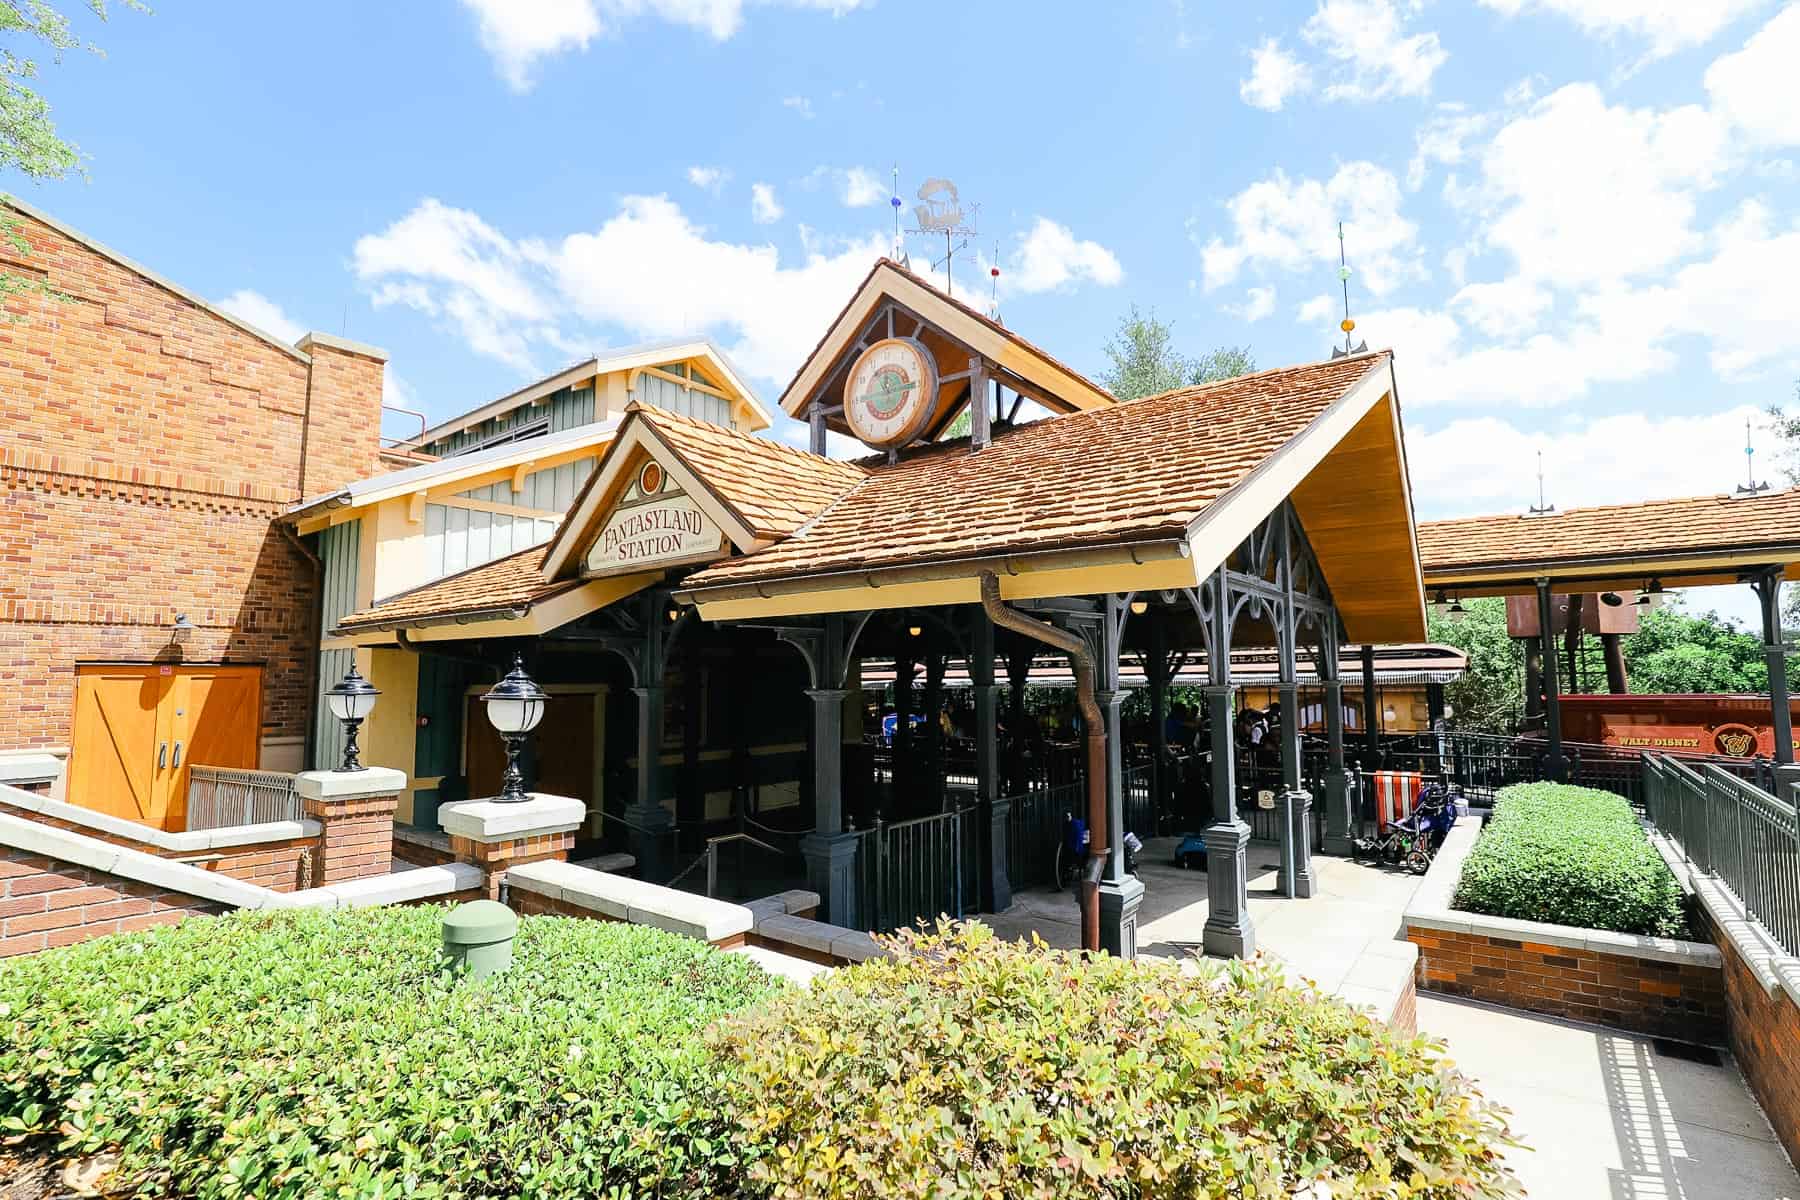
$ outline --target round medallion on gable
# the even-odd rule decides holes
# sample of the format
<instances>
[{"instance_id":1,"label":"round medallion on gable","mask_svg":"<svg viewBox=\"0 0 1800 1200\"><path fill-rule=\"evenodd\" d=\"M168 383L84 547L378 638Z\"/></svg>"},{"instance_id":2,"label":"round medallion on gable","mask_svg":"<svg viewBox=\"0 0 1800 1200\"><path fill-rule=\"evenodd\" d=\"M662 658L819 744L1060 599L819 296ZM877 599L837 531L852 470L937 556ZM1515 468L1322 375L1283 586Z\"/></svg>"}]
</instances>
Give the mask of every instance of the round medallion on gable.
<instances>
[{"instance_id":1,"label":"round medallion on gable","mask_svg":"<svg viewBox=\"0 0 1800 1200\"><path fill-rule=\"evenodd\" d=\"M665 473L661 465L653 461L648 461L641 469L638 479L639 492L645 496L653 496L661 491L665 481Z\"/></svg>"},{"instance_id":2,"label":"round medallion on gable","mask_svg":"<svg viewBox=\"0 0 1800 1200\"><path fill-rule=\"evenodd\" d=\"M844 408L847 423L857 439L880 450L902 445L921 435L935 409L938 390L937 367L929 351L911 338L887 338L868 347L854 364L845 383Z\"/></svg>"}]
</instances>

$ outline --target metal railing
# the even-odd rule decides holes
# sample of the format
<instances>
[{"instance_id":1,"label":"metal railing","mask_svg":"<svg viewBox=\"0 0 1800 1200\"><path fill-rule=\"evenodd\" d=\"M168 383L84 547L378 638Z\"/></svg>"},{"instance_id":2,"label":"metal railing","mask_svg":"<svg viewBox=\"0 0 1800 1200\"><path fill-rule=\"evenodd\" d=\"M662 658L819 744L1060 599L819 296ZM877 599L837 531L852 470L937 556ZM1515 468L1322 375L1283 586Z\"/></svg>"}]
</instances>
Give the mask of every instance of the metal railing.
<instances>
[{"instance_id":1,"label":"metal railing","mask_svg":"<svg viewBox=\"0 0 1800 1200\"><path fill-rule=\"evenodd\" d=\"M882 932L935 921L940 914L962 919L976 893L974 807L963 807L949 812L892 823L878 822L871 828L858 832L855 864L860 928Z\"/></svg>"},{"instance_id":2,"label":"metal railing","mask_svg":"<svg viewBox=\"0 0 1800 1200\"><path fill-rule=\"evenodd\" d=\"M1153 791L1152 769L1149 763L1123 768L1121 784L1124 813L1124 829L1136 833L1142 838L1154 837L1160 833L1158 807Z\"/></svg>"},{"instance_id":3,"label":"metal railing","mask_svg":"<svg viewBox=\"0 0 1800 1200\"><path fill-rule=\"evenodd\" d=\"M1009 798L1007 841L1008 877L1013 890L1050 885L1053 881L1056 848L1064 835L1064 819L1085 807L1085 784L1067 783L1059 786L1034 788Z\"/></svg>"},{"instance_id":4,"label":"metal railing","mask_svg":"<svg viewBox=\"0 0 1800 1200\"><path fill-rule=\"evenodd\" d=\"M719 857L722 846L735 844L759 849L783 859L791 857L789 853L754 836L739 832L708 838L700 856L675 875L666 886L673 888L679 887L684 879L704 865L705 871L705 894L709 899L718 897L719 873ZM737 874L742 875L742 863Z\"/></svg>"},{"instance_id":5,"label":"metal railing","mask_svg":"<svg viewBox=\"0 0 1800 1200\"><path fill-rule=\"evenodd\" d=\"M1647 815L1654 826L1679 847L1688 864L1714 876L1734 893L1752 918L1762 923L1789 954L1800 954L1800 803L1783 800L1710 762L1696 767L1662 754L1647 754L1642 757Z\"/></svg>"},{"instance_id":6,"label":"metal railing","mask_svg":"<svg viewBox=\"0 0 1800 1200\"><path fill-rule=\"evenodd\" d=\"M280 772L195 765L190 767L186 795L186 831L197 831L237 826L300 820L301 802L294 788L294 776Z\"/></svg>"}]
</instances>

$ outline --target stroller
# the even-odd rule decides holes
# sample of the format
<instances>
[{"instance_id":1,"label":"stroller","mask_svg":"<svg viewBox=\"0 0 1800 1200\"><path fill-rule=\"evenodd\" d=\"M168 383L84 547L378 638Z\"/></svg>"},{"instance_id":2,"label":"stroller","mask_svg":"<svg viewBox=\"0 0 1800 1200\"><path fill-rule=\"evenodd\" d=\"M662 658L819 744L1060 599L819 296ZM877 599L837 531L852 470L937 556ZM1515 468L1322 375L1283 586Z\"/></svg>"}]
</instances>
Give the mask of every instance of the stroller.
<instances>
[{"instance_id":1,"label":"stroller","mask_svg":"<svg viewBox=\"0 0 1800 1200\"><path fill-rule=\"evenodd\" d=\"M1442 783L1429 783L1421 788L1413 811L1407 816L1388 823L1386 830L1374 838L1358 838L1353 841L1353 859L1366 858L1405 868L1413 874L1422 875L1427 871L1436 852L1457 820L1459 806Z\"/></svg>"}]
</instances>

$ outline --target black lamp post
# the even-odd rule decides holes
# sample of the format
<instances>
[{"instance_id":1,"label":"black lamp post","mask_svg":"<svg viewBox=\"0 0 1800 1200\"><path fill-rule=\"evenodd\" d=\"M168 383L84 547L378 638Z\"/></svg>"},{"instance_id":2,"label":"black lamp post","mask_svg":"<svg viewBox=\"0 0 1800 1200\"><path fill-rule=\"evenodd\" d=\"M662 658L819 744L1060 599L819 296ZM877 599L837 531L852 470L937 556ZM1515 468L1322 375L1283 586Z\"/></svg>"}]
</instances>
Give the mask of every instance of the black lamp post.
<instances>
[{"instance_id":1,"label":"black lamp post","mask_svg":"<svg viewBox=\"0 0 1800 1200\"><path fill-rule=\"evenodd\" d=\"M497 801L508 803L522 802L528 799L518 761L520 751L527 736L541 721L548 696L524 671L522 655L515 653L512 670L482 697L489 721L502 736L507 745L507 764Z\"/></svg>"},{"instance_id":2,"label":"black lamp post","mask_svg":"<svg viewBox=\"0 0 1800 1200\"><path fill-rule=\"evenodd\" d=\"M360 771L366 769L360 762L357 738L360 725L368 716L381 693L358 672L353 663L346 676L325 692L330 712L344 724L345 743L340 771Z\"/></svg>"}]
</instances>

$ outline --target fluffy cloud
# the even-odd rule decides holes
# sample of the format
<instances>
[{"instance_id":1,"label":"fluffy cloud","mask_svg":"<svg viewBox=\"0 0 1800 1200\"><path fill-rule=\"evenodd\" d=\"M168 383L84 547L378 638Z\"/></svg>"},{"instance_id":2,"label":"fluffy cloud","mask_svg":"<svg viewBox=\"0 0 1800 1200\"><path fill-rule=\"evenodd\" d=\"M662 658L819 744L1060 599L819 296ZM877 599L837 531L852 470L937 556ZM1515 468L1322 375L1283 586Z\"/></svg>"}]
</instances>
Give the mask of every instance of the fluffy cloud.
<instances>
[{"instance_id":1,"label":"fluffy cloud","mask_svg":"<svg viewBox=\"0 0 1800 1200\"><path fill-rule=\"evenodd\" d=\"M714 239L665 196L631 196L599 228L553 241L509 238L474 214L428 199L386 229L356 242L353 267L378 304L404 304L448 325L478 352L513 365L526 375L542 371L540 359L559 362L603 341L578 335L599 325L615 327L634 340L706 332L721 338L742 368L759 379L785 382L887 243L879 232L843 243L833 254L811 253L785 264L773 245L747 245Z\"/></svg>"},{"instance_id":2,"label":"fluffy cloud","mask_svg":"<svg viewBox=\"0 0 1800 1200\"><path fill-rule=\"evenodd\" d=\"M1415 132L1415 152L1408 165L1407 184L1409 190L1419 190L1433 164L1458 165L1466 160L1468 143L1491 128L1495 118L1490 114L1468 112L1461 104L1447 103L1439 106L1437 112Z\"/></svg>"},{"instance_id":3,"label":"fluffy cloud","mask_svg":"<svg viewBox=\"0 0 1800 1200\"><path fill-rule=\"evenodd\" d=\"M276 302L251 289L241 289L215 302L218 308L250 324L291 344L298 341L306 332L306 327L288 315Z\"/></svg>"},{"instance_id":4,"label":"fluffy cloud","mask_svg":"<svg viewBox=\"0 0 1800 1200\"><path fill-rule=\"evenodd\" d=\"M1327 99L1365 101L1397 96L1418 96L1428 93L1432 77L1448 56L1435 33L1405 34L1406 19L1420 8L1419 0L1324 0L1302 28L1302 36L1339 67L1324 93Z\"/></svg>"},{"instance_id":5,"label":"fluffy cloud","mask_svg":"<svg viewBox=\"0 0 1800 1200\"><path fill-rule=\"evenodd\" d=\"M1574 420L1544 432L1526 431L1499 416L1460 419L1430 433L1408 433L1408 463L1421 519L1507 511L1521 512L1536 501L1536 452L1543 451L1547 499L1561 508L1658 498L1726 493L1741 479L1744 422L1765 423L1762 412L1746 406L1708 414L1658 416L1638 413ZM1670 446L1681 446L1680 454L1667 453ZM1401 376L1403 402L1407 381Z\"/></svg>"},{"instance_id":6,"label":"fluffy cloud","mask_svg":"<svg viewBox=\"0 0 1800 1200\"><path fill-rule=\"evenodd\" d=\"M1067 227L1040 216L1028 232L1019 237L1011 272L1003 276L1007 289L1014 292L1033 293L1055 290L1083 280L1113 287L1123 279L1124 271L1115 255L1097 242L1077 239Z\"/></svg>"},{"instance_id":7,"label":"fluffy cloud","mask_svg":"<svg viewBox=\"0 0 1800 1200\"><path fill-rule=\"evenodd\" d=\"M696 30L718 41L728 40L741 28L746 0L461 0L476 17L481 43L493 58L502 78L516 91L527 91L533 82L532 71L540 60L573 50L583 50L597 37L643 16ZM748 0L757 3L826 11L837 17L858 7L864 0Z\"/></svg>"},{"instance_id":8,"label":"fluffy cloud","mask_svg":"<svg viewBox=\"0 0 1800 1200\"><path fill-rule=\"evenodd\" d=\"M1240 84L1240 97L1248 104L1269 112L1279 111L1290 96L1304 92L1310 87L1310 71L1300 60L1282 48L1277 38L1268 38L1251 53L1251 73Z\"/></svg>"},{"instance_id":9,"label":"fluffy cloud","mask_svg":"<svg viewBox=\"0 0 1800 1200\"><path fill-rule=\"evenodd\" d=\"M1230 241L1214 235L1201 246L1204 284L1208 290L1234 282L1245 268L1301 272L1338 259L1337 222L1343 220L1361 270L1361 283L1376 295L1386 294L1399 284L1424 274L1418 262L1417 225L1400 215L1402 192L1394 175L1372 163L1359 161L1342 165L1330 180L1291 179L1281 170L1239 193L1225 204L1233 227Z\"/></svg>"},{"instance_id":10,"label":"fluffy cloud","mask_svg":"<svg viewBox=\"0 0 1800 1200\"><path fill-rule=\"evenodd\" d=\"M703 166L697 165L687 168L686 177L690 183L697 187L717 195L723 186L730 179L732 172L728 169L715 166Z\"/></svg>"},{"instance_id":11,"label":"fluffy cloud","mask_svg":"<svg viewBox=\"0 0 1800 1200\"><path fill-rule=\"evenodd\" d=\"M763 182L752 183L751 196L752 196L751 209L752 220L760 224L768 224L779 220L785 211L779 202L771 185Z\"/></svg>"},{"instance_id":12,"label":"fluffy cloud","mask_svg":"<svg viewBox=\"0 0 1800 1200\"><path fill-rule=\"evenodd\" d=\"M1800 6L1788 6L1748 40L1740 51L1719 57L1706 72L1705 85L1715 108L1751 141L1764 146L1800 145L1800 98L1796 98L1795 65L1800 62Z\"/></svg>"},{"instance_id":13,"label":"fluffy cloud","mask_svg":"<svg viewBox=\"0 0 1800 1200\"><path fill-rule=\"evenodd\" d=\"M1250 287L1246 293L1245 301L1240 305L1226 306L1224 311L1248 323L1257 322L1273 314L1276 306L1276 289L1271 286Z\"/></svg>"},{"instance_id":14,"label":"fluffy cloud","mask_svg":"<svg viewBox=\"0 0 1800 1200\"><path fill-rule=\"evenodd\" d=\"M1609 38L1629 37L1646 43L1648 57L1659 58L1708 41L1735 20L1764 5L1765 0L1685 0L1676 3L1665 0L1480 0L1481 4L1512 18L1529 9L1553 13L1572 21L1590 35Z\"/></svg>"},{"instance_id":15,"label":"fluffy cloud","mask_svg":"<svg viewBox=\"0 0 1800 1200\"><path fill-rule=\"evenodd\" d=\"M1594 283L1661 269L1699 249L1702 238L1694 223L1697 191L1714 185L1730 156L1724 124L1706 109L1691 105L1663 111L1608 105L1597 86L1585 83L1565 86L1532 105L1526 113L1501 128L1480 155L1481 183L1458 194L1466 211L1484 224L1486 244L1510 254L1523 275L1566 286Z\"/></svg>"},{"instance_id":16,"label":"fluffy cloud","mask_svg":"<svg viewBox=\"0 0 1800 1200\"><path fill-rule=\"evenodd\" d=\"M847 207L863 207L885 203L889 198L889 189L878 173L866 168L852 167L839 173L840 198Z\"/></svg>"}]
</instances>

